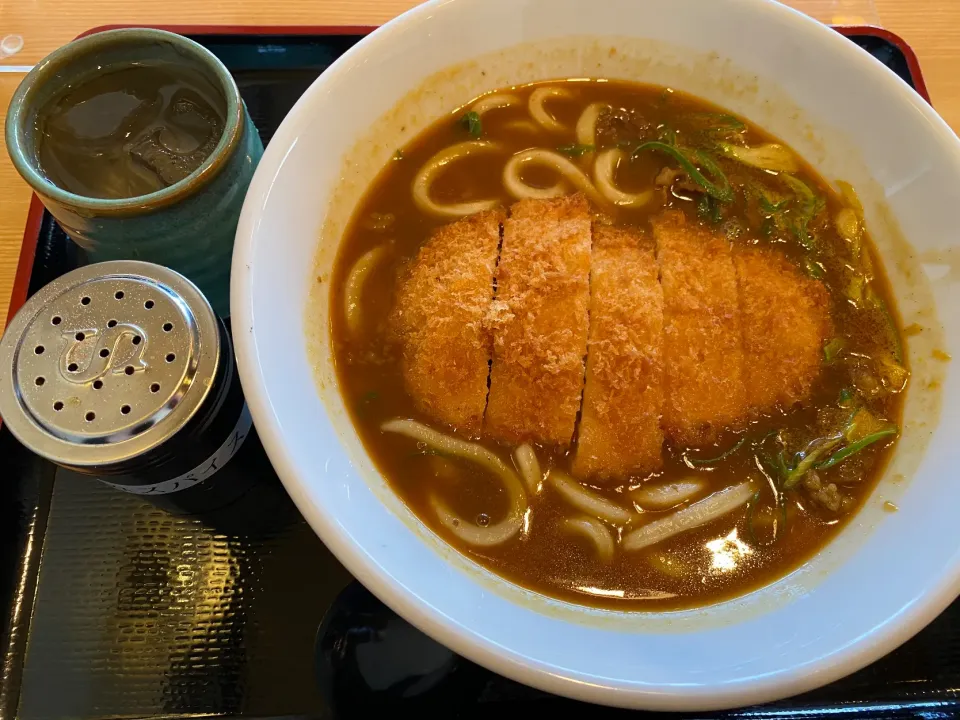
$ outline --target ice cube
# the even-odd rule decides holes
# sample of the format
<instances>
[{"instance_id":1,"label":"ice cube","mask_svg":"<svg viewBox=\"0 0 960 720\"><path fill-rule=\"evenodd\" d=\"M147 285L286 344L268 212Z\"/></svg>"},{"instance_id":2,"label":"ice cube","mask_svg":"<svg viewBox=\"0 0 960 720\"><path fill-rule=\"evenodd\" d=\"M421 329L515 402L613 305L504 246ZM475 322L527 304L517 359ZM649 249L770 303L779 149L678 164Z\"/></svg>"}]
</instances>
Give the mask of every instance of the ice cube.
<instances>
[{"instance_id":1,"label":"ice cube","mask_svg":"<svg viewBox=\"0 0 960 720\"><path fill-rule=\"evenodd\" d=\"M174 97L162 121L164 126L155 128L129 145L130 156L143 167L151 171L167 186L174 184L185 178L202 165L218 143L223 129L223 122L215 112L204 104L178 92Z\"/></svg>"},{"instance_id":2,"label":"ice cube","mask_svg":"<svg viewBox=\"0 0 960 720\"><path fill-rule=\"evenodd\" d=\"M177 140L185 145L170 148L182 152L200 147L211 141L215 145L223 131L223 121L214 109L206 103L204 99L195 93L181 89L175 93L165 114L165 125L179 136ZM194 147L186 147L188 142Z\"/></svg>"}]
</instances>

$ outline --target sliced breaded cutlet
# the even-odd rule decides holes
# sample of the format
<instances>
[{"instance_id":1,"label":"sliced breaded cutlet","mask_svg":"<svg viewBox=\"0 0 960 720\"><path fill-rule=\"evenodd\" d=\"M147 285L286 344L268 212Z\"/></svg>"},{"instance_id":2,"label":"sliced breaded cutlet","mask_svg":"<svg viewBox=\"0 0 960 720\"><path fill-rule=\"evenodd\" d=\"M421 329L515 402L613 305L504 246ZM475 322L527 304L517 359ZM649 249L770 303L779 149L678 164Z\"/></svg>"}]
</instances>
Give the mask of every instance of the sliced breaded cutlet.
<instances>
[{"instance_id":1,"label":"sliced breaded cutlet","mask_svg":"<svg viewBox=\"0 0 960 720\"><path fill-rule=\"evenodd\" d=\"M440 228L423 246L398 288L393 319L395 332L402 345L402 372L408 391L420 408L432 417L472 436L480 433L487 394L492 337L484 321L493 297L493 281L504 211L496 210L476 214Z\"/></svg>"},{"instance_id":2,"label":"sliced breaded cutlet","mask_svg":"<svg viewBox=\"0 0 960 720\"><path fill-rule=\"evenodd\" d=\"M489 316L495 339L489 398L484 427L486 433L512 442L536 441L564 446L570 444L581 399L587 338L591 241L591 218L588 204L583 194L548 200L523 200L512 206L504 223L503 240L497 274L497 291Z\"/></svg>"},{"instance_id":3,"label":"sliced breaded cutlet","mask_svg":"<svg viewBox=\"0 0 960 720\"><path fill-rule=\"evenodd\" d=\"M667 436L679 444L698 445L712 442L719 431L741 425L748 414L742 373L743 363L741 323L736 276L729 242L718 235L687 220L680 211L667 211L652 221L664 299L664 400L662 425Z\"/></svg>"},{"instance_id":4,"label":"sliced breaded cutlet","mask_svg":"<svg viewBox=\"0 0 960 720\"><path fill-rule=\"evenodd\" d=\"M822 283L804 275L781 254L773 250L743 249L733 253L738 278L743 334L744 360L744 377L747 401L751 408L762 411L772 409L777 405L787 408L806 399L821 368L822 347L830 332L829 295Z\"/></svg>"},{"instance_id":5,"label":"sliced breaded cutlet","mask_svg":"<svg viewBox=\"0 0 960 720\"><path fill-rule=\"evenodd\" d=\"M661 348L663 329L663 298L652 240L645 238L637 230L613 228L595 224L593 228L590 317L586 380L576 453L571 471L579 477L622 478L629 474L650 472L661 467L663 434L660 425L663 398Z\"/></svg>"}]
</instances>

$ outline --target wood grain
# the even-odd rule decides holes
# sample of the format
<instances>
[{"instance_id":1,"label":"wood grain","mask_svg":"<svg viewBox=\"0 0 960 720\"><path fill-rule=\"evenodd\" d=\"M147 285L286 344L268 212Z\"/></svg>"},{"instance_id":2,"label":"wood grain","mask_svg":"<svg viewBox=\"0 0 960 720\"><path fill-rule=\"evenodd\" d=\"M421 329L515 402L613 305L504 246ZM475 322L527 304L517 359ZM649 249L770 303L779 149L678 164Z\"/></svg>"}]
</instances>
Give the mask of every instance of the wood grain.
<instances>
[{"instance_id":1,"label":"wood grain","mask_svg":"<svg viewBox=\"0 0 960 720\"><path fill-rule=\"evenodd\" d=\"M59 46L90 28L111 24L168 25L379 25L418 3L414 0L289 0L274 3L257 0L168 0L161 2L130 2L126 0L88 0L84 3L55 0L31 0L27 2L0 3L0 26L4 33L20 34L24 39L23 51L0 62L0 67L31 65ZM956 0L790 0L786 3L826 23L879 24L905 38L917 52L934 106L955 130L960 129L960 3ZM0 163L0 325L4 322L17 264L30 193L4 153ZM0 74L0 106L4 114L22 74L10 71Z\"/></svg>"}]
</instances>

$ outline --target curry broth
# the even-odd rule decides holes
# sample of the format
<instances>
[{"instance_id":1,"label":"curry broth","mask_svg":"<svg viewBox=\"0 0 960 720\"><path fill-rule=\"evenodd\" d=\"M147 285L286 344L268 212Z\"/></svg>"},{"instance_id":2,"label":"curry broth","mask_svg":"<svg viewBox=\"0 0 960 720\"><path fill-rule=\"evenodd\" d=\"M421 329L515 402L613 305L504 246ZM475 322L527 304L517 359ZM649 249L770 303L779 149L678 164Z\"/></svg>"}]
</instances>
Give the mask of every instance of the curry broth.
<instances>
[{"instance_id":1,"label":"curry broth","mask_svg":"<svg viewBox=\"0 0 960 720\"><path fill-rule=\"evenodd\" d=\"M438 492L454 511L467 518L495 519L507 511L506 495L496 478L469 462L436 454L407 437L380 431L381 423L401 416L431 424L407 395L388 321L398 277L435 228L451 220L426 216L411 200L411 184L419 168L440 149L472 138L462 109L439 121L396 154L361 201L340 246L331 281L331 308L343 307L345 278L357 260L370 250L388 242L388 256L367 276L360 304L365 323L359 336L349 333L342 312L331 311L332 347L342 394L366 449L391 486L418 517L466 555L518 584L566 600L614 609L667 610L710 604L772 582L805 562L838 532L870 494L891 451L891 438L870 445L821 474L824 483L836 483L848 500L841 513L823 508L800 486L778 506L769 458L772 436L788 458L851 412L851 402L886 420L899 423L903 396L878 378L872 364L877 356L903 358L892 297L866 236L862 254L872 274L873 310L851 300L848 243L838 233L832 220L846 202L805 164L796 174L822 203L806 229L818 242L815 268L797 238L771 222L769 208L783 191L775 177L721 156L714 160L736 190L734 201L722 207L712 206L696 193L664 188L642 209L617 209L613 222L645 228L651 215L674 207L739 243L775 247L811 275L820 275L830 294L834 337L842 339L843 357L826 362L808 403L754 420L744 432L724 432L714 447L684 448L665 444L663 469L616 486L589 486L631 508L630 491L650 481L698 477L706 480L710 492L754 478L760 491L746 512L738 511L641 551L616 553L609 565L599 561L592 543L561 528L560 520L574 513L552 488L546 486L531 500L523 533L500 545L483 548L467 546L438 523L427 496ZM556 83L576 92L576 100L551 102L552 115L571 130L564 134L518 128L529 116L525 102L486 113L482 118L482 138L502 144L503 152L477 154L445 168L434 184L433 197L439 202L461 202L497 196L506 207L514 201L503 188L500 176L507 156L530 147L565 147L576 163L591 150L575 146L574 125L586 105L603 100L615 109L597 124L598 143L631 147L648 140L664 140L694 147L712 147L718 133L737 133L739 142L750 146L776 141L755 126L701 100L663 88L606 80ZM626 193L653 187L662 168L678 166L668 155L650 152L620 166L616 181ZM537 446L541 467L569 470L573 450ZM513 448L480 437L479 441L510 464ZM545 187L554 181L548 172L529 172L523 179ZM712 465L695 464L736 447L732 455ZM525 99L540 84L509 89ZM640 523L672 512L642 512ZM758 207L756 195L772 187L764 205Z\"/></svg>"}]
</instances>

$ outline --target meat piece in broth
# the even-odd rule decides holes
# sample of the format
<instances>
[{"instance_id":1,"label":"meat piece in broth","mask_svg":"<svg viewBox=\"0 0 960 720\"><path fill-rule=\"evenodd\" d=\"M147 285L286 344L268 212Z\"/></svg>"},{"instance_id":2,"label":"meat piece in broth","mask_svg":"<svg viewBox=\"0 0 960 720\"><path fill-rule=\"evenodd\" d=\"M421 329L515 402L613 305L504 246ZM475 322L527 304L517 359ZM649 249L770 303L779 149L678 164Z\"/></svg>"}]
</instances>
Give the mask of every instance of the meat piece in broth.
<instances>
[{"instance_id":1,"label":"meat piece in broth","mask_svg":"<svg viewBox=\"0 0 960 720\"><path fill-rule=\"evenodd\" d=\"M593 248L591 278L590 324L586 380L576 454L572 466L573 473L580 477L622 478L631 473L645 473L658 469L662 464L660 419L663 400L661 348L663 324L663 298L653 244L636 230L615 228L596 224L593 229Z\"/></svg>"},{"instance_id":2,"label":"meat piece in broth","mask_svg":"<svg viewBox=\"0 0 960 720\"><path fill-rule=\"evenodd\" d=\"M719 431L736 427L746 418L747 408L743 377L743 350L737 281L729 242L711 231L688 222L680 211L668 211L653 219L653 227L663 290L664 322L663 358L664 366L664 391L663 428L668 437L680 444L699 445L712 442Z\"/></svg>"},{"instance_id":3,"label":"meat piece in broth","mask_svg":"<svg viewBox=\"0 0 960 720\"><path fill-rule=\"evenodd\" d=\"M503 241L497 272L497 291L489 316L495 337L489 398L484 432L512 442L535 441L565 446L570 444L581 399L587 341L591 242L591 215L585 196L577 194L551 200L523 200L513 205L504 224Z\"/></svg>"},{"instance_id":4,"label":"meat piece in broth","mask_svg":"<svg viewBox=\"0 0 960 720\"><path fill-rule=\"evenodd\" d=\"M398 289L393 320L402 348L402 374L409 393L421 409L432 417L473 436L480 432L487 395L492 336L484 322L493 294L493 279L504 212L490 210L439 228L421 249Z\"/></svg>"},{"instance_id":5,"label":"meat piece in broth","mask_svg":"<svg viewBox=\"0 0 960 720\"><path fill-rule=\"evenodd\" d=\"M807 398L821 369L823 344L830 331L829 296L823 284L802 274L781 254L771 250L745 249L733 254L738 277L745 360L744 375L747 402L753 408L761 411L771 409L778 404L786 408Z\"/></svg>"}]
</instances>

